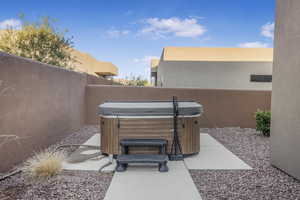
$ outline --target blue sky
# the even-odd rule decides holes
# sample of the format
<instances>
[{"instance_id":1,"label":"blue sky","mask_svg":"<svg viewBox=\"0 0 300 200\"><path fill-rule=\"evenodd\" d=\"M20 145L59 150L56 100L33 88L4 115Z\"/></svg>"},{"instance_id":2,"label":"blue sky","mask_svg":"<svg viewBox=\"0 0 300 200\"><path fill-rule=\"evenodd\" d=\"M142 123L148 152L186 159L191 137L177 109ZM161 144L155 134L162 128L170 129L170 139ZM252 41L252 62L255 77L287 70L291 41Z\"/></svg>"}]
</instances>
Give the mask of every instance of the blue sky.
<instances>
[{"instance_id":1,"label":"blue sky","mask_svg":"<svg viewBox=\"0 0 300 200\"><path fill-rule=\"evenodd\" d=\"M275 0L150 0L61 0L46 0L42 1L36 0L17 0L1 1L0 16L0 28L8 24L17 24L16 20L19 13L24 13L29 21L44 16L49 16L58 20L55 24L60 30L69 29L68 35L74 37L74 45L78 50L89 53L99 60L112 62L119 67L120 77L124 77L131 74L149 77L149 58L160 57L163 47L170 46L225 47L273 47L273 39Z\"/></svg>"}]
</instances>

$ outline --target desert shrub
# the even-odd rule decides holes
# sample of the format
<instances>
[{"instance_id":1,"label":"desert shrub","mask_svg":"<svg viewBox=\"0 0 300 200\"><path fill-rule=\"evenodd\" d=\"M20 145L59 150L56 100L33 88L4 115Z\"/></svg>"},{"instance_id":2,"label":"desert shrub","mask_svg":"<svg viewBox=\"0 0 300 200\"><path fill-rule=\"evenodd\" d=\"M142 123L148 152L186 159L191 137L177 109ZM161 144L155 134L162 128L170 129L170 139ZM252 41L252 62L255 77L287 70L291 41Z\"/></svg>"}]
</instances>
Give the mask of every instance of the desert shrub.
<instances>
[{"instance_id":1,"label":"desert shrub","mask_svg":"<svg viewBox=\"0 0 300 200\"><path fill-rule=\"evenodd\" d=\"M131 76L126 76L125 79L120 79L116 82L118 82L122 85L129 86L136 86L141 87L146 86L150 86L150 84L147 79L143 78L142 76L138 76L130 75Z\"/></svg>"},{"instance_id":2,"label":"desert shrub","mask_svg":"<svg viewBox=\"0 0 300 200\"><path fill-rule=\"evenodd\" d=\"M65 153L61 151L45 150L44 151L37 153L31 158L26 161L24 165L23 171L31 177L34 178L44 178L51 177L58 174L62 169L62 163L65 158Z\"/></svg>"},{"instance_id":3,"label":"desert shrub","mask_svg":"<svg viewBox=\"0 0 300 200\"><path fill-rule=\"evenodd\" d=\"M142 76L138 76L136 77L134 76L130 78L129 81L129 86L145 86L149 85L148 80L143 78Z\"/></svg>"},{"instance_id":4,"label":"desert shrub","mask_svg":"<svg viewBox=\"0 0 300 200\"><path fill-rule=\"evenodd\" d=\"M255 113L256 125L256 130L262 132L262 134L266 136L270 136L270 126L271 116L271 112L269 111L263 111L259 110Z\"/></svg>"}]
</instances>

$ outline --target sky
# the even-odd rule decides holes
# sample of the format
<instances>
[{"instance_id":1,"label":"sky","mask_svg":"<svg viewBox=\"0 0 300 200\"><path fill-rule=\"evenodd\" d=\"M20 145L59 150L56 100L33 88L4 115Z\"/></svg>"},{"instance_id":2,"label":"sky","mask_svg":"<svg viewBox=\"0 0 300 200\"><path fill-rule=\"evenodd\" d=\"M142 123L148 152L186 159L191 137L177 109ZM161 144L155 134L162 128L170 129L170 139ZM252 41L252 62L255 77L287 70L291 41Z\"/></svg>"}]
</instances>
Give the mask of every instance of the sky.
<instances>
[{"instance_id":1,"label":"sky","mask_svg":"<svg viewBox=\"0 0 300 200\"><path fill-rule=\"evenodd\" d=\"M10 0L1 2L0 13L0 30L8 26L19 27L18 15L23 13L28 21L36 21L39 17L49 16L57 21L53 24L61 31L68 29L67 37L72 37L76 49L90 54L99 60L114 63L119 69L119 77L123 78L127 76L140 75L146 78L150 78L150 59L159 58L164 47L171 46L216 47L273 47L275 0L42 0Z\"/></svg>"}]
</instances>

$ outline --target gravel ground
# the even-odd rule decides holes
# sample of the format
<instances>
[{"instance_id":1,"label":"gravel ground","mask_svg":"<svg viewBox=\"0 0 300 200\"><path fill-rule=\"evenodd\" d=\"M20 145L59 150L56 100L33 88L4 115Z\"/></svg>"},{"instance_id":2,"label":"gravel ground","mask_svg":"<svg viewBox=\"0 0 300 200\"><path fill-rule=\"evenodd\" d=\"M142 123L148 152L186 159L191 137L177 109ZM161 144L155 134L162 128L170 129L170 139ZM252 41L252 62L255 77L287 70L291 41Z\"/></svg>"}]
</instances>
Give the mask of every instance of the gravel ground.
<instances>
[{"instance_id":1,"label":"gravel ground","mask_svg":"<svg viewBox=\"0 0 300 200\"><path fill-rule=\"evenodd\" d=\"M5 180L0 183L0 200L30 199L34 200L45 199L60 199L58 200L67 199L104 199L107 190L112 178L113 174L101 173L91 171L87 172L81 171L64 171L57 176L46 180L34 181L22 173ZM95 126L86 126L74 133L73 133L58 143L52 146L51 148L64 144L70 144L72 143L81 144L93 135L99 132L99 128Z\"/></svg>"},{"instance_id":2,"label":"gravel ground","mask_svg":"<svg viewBox=\"0 0 300 200\"><path fill-rule=\"evenodd\" d=\"M190 170L191 175L201 195L204 200L210 200L219 199L223 200L236 199L256 199L254 200L267 199L273 200L280 199L300 199L300 182L270 165L270 159L269 138L264 137L252 129L230 128L224 128L220 129L203 129L200 131L208 133L220 142L236 155L243 160L253 168L253 170ZM16 175L0 183L0 200L33 199L103 199L111 181L113 174L109 174L93 172L73 171L64 171L59 175L44 181L35 181L31 180L23 174ZM85 126L80 130L70 135L58 143L52 146L53 147L64 144L77 143L81 144L93 135L99 132L99 128L95 126Z\"/></svg>"},{"instance_id":3,"label":"gravel ground","mask_svg":"<svg viewBox=\"0 0 300 200\"><path fill-rule=\"evenodd\" d=\"M190 170L193 179L203 199L210 200L218 199L223 200L228 199L253 199L257 200L264 199L277 200L275 199L289 200L300 199L300 182L276 168L270 165L270 157L269 138L264 137L252 129L230 128L220 128L218 129L203 129L200 131L208 133L220 142L237 156L243 160L253 168L253 170Z\"/></svg>"}]
</instances>

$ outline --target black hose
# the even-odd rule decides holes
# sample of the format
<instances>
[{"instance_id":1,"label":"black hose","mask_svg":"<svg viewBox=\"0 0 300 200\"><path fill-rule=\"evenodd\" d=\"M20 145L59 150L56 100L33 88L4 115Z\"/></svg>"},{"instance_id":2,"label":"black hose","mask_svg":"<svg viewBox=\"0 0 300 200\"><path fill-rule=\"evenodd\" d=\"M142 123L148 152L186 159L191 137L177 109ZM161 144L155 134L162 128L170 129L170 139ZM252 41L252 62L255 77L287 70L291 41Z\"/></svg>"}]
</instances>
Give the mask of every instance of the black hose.
<instances>
[{"instance_id":1,"label":"black hose","mask_svg":"<svg viewBox=\"0 0 300 200\"><path fill-rule=\"evenodd\" d=\"M9 178L14 175L21 173L23 171L20 169L18 170L16 170L12 172L1 177L0 176L0 181L2 181L8 178Z\"/></svg>"},{"instance_id":2,"label":"black hose","mask_svg":"<svg viewBox=\"0 0 300 200\"><path fill-rule=\"evenodd\" d=\"M107 163L100 167L101 168L97 171L100 172L101 172L101 170L108 166L112 164L112 161L108 161Z\"/></svg>"}]
</instances>

